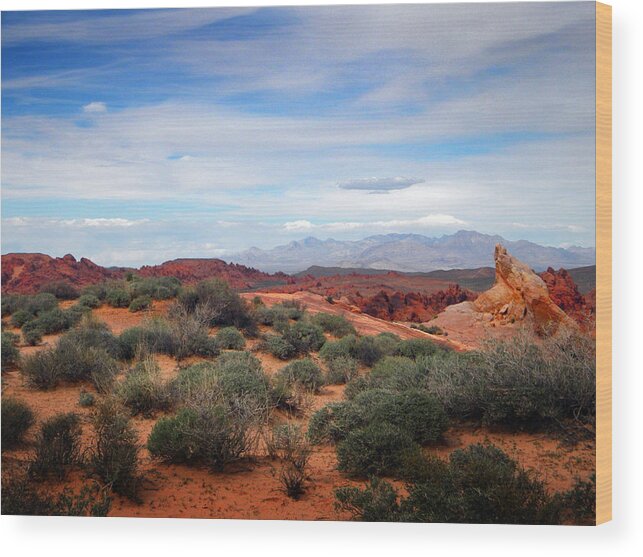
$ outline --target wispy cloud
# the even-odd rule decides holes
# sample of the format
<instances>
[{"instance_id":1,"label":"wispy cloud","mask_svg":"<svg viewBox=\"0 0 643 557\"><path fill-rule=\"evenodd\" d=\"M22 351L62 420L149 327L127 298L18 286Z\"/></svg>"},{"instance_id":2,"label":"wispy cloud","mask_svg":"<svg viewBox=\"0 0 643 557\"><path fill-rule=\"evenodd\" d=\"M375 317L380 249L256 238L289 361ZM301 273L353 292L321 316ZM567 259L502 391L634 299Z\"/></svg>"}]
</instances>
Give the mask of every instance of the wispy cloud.
<instances>
[{"instance_id":1,"label":"wispy cloud","mask_svg":"<svg viewBox=\"0 0 643 557\"><path fill-rule=\"evenodd\" d=\"M105 103L97 101L93 101L83 106L83 112L88 113L103 113L107 111L107 107Z\"/></svg>"},{"instance_id":2,"label":"wispy cloud","mask_svg":"<svg viewBox=\"0 0 643 557\"><path fill-rule=\"evenodd\" d=\"M283 225L285 230L290 231L305 232L314 230L329 231L340 231L364 229L388 229L390 230L411 228L422 228L443 227L462 226L468 223L451 215L441 214L430 214L425 216L413 219L401 219L384 221L362 222L335 222L315 224L307 220L300 220L287 222Z\"/></svg>"},{"instance_id":3,"label":"wispy cloud","mask_svg":"<svg viewBox=\"0 0 643 557\"><path fill-rule=\"evenodd\" d=\"M367 178L349 180L338 184L339 188L344 189L362 190L383 192L408 188L414 185L424 183L423 179L416 178L394 177L373 177Z\"/></svg>"}]
</instances>

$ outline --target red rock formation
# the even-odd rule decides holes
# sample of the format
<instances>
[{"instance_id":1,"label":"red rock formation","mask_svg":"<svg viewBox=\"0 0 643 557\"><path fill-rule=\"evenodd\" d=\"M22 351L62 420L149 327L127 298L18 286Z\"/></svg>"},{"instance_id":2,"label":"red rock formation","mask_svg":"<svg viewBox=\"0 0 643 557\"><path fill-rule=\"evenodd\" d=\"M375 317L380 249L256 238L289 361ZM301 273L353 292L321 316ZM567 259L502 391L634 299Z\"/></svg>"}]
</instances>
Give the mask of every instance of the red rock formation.
<instances>
[{"instance_id":1,"label":"red rock formation","mask_svg":"<svg viewBox=\"0 0 643 557\"><path fill-rule=\"evenodd\" d=\"M569 315L580 321L585 320L592 312L592 308L585 298L579 291L571 276L566 270L561 268L557 271L550 267L547 270L539 275L546 284L551 298L554 303Z\"/></svg>"},{"instance_id":2,"label":"red rock formation","mask_svg":"<svg viewBox=\"0 0 643 557\"><path fill-rule=\"evenodd\" d=\"M575 322L551 299L547 286L543 280L525 264L510 255L504 247L498 244L495 249L496 280L493 287L479 296L473 305L478 312L485 314L490 314L492 320L500 322L509 322L524 321L531 322L538 333L553 333L561 326L575 327Z\"/></svg>"},{"instance_id":3,"label":"red rock formation","mask_svg":"<svg viewBox=\"0 0 643 557\"><path fill-rule=\"evenodd\" d=\"M175 276L186 284L192 284L204 279L217 277L225 280L235 288L242 289L265 285L284 284L293 280L282 273L271 275L238 264L228 264L218 259L179 259L154 266L145 266L140 269L110 269L97 265L88 259L82 257L78 262L71 254L60 258L53 258L44 254L2 254L2 291L9 293L21 293L28 294L38 292L44 284L54 281L66 281L79 287L97 283L107 280L123 278L126 272L131 271L146 277L167 276Z\"/></svg>"},{"instance_id":4,"label":"red rock formation","mask_svg":"<svg viewBox=\"0 0 643 557\"><path fill-rule=\"evenodd\" d=\"M371 297L349 296L350 302L360 308L362 312L386 320L420 322L428 320L445 309L447 306L469 300L474 300L477 294L462 288L456 284L452 284L445 290L440 290L429 295L418 292L403 293L399 292L388 293L383 290Z\"/></svg>"},{"instance_id":5,"label":"red rock formation","mask_svg":"<svg viewBox=\"0 0 643 557\"><path fill-rule=\"evenodd\" d=\"M43 285L53 281L65 281L80 287L110 279L122 277L123 271L119 270L112 270L97 265L88 259L82 258L78 262L70 253L61 258L53 258L44 254L12 254L2 255L2 292L37 293Z\"/></svg>"}]
</instances>

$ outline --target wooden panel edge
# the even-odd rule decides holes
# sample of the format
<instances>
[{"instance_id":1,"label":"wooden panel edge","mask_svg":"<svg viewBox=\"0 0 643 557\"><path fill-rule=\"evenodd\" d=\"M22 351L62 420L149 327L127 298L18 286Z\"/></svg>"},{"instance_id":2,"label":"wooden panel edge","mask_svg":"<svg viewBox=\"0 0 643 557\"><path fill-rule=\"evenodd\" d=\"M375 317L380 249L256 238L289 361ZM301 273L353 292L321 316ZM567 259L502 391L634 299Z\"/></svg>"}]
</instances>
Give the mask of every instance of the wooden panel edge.
<instances>
[{"instance_id":1,"label":"wooden panel edge","mask_svg":"<svg viewBox=\"0 0 643 557\"><path fill-rule=\"evenodd\" d=\"M596 525L612 519L612 293L612 202L611 198L612 176L612 6L596 2L596 9L596 357L597 361L596 394Z\"/></svg>"}]
</instances>

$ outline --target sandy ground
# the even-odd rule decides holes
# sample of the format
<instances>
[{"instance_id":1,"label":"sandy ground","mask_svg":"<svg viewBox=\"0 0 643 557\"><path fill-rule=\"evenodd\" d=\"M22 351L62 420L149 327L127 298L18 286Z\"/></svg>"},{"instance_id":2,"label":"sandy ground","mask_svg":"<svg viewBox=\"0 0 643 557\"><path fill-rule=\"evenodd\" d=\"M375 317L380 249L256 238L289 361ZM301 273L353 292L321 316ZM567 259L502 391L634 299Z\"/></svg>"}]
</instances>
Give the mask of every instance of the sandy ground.
<instances>
[{"instance_id":1,"label":"sandy ground","mask_svg":"<svg viewBox=\"0 0 643 557\"><path fill-rule=\"evenodd\" d=\"M118 496L114 497L110 516L325 520L341 520L349 517L336 512L334 490L339 486L362 483L349 480L337 471L335 451L333 446L316 446L311 457L309 478L304 496L298 501L291 500L282 490L279 479L280 463L262 455L246 461L223 473L213 473L204 468L162 464L150 458L144 446L148 435L159 415L151 419L138 417L132 419L141 443L140 466L147 480L141 495L141 505ZM486 429L461 425L447 431L444 445L425 450L445 457L457 448L488 440L498 445L522 464L542 477L549 489L557 491L570 488L576 477L587 479L594 470L594 441L581 442L573 446L562 445L557 439L541 434L491 432ZM49 391L36 391L24 385L20 373L14 369L2 372L2 396L13 395L26 401L36 413L38 423L58 412L77 412L83 420L83 442L88 445L91 439L90 416L92 410L78 406L80 390L95 392L90 385L61 386ZM345 314L360 333L373 334L389 331L406 338L425 338L427 334L411 329L404 324L390 323L351 311L350 307L340 303L328 304L323 297L303 292L293 294L253 293L247 297L258 295L268 304L292 298L302 301L311 312L324 311ZM305 417L294 418L275 413L275 421L293 420L305 427L311 413L329 402L342 399L344 386L328 386L311 398ZM146 315L100 307L93 315L106 322L117 333L140 322ZM3 476L24 467L25 461L31 456L36 427L32 427L25 448L2 453ZM177 362L166 356L156 356L163 378L170 379L178 373ZM285 363L267 354L256 352L268 374L277 372ZM58 337L51 334L39 347L21 347L21 353L25 355L54 344ZM68 481L73 487L83 480L82 475L73 474ZM155 304L153 314L160 314L168 308L165 304ZM459 349L463 347L450 340L433 337ZM247 349L252 349L257 341L248 341Z\"/></svg>"}]
</instances>

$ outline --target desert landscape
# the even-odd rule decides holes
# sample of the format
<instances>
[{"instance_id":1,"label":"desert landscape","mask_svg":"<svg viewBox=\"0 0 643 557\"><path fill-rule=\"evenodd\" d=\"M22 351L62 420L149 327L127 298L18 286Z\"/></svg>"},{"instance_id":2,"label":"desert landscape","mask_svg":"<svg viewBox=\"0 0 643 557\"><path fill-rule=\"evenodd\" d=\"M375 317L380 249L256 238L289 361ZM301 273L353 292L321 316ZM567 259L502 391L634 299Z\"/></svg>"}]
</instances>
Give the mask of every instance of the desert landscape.
<instances>
[{"instance_id":1,"label":"desert landscape","mask_svg":"<svg viewBox=\"0 0 643 557\"><path fill-rule=\"evenodd\" d=\"M511 484L502 495L494 484L481 501L472 502L466 521L533 521L589 524L592 520L591 493L594 467L593 392L578 392L592 386L592 295L582 296L568 271L549 269L539 275L497 245L493 285L479 293L441 278L353 272L325 276L270 274L218 260L179 260L140 269L104 269L85 259L53 258L38 254L2 255L2 409L3 511L120 516L327 520L451 520L448 500L432 506L410 501L439 461L443 467L453 454L477 459L473 472L485 466ZM474 393L466 383L476 376L495 383L476 387L488 392ZM204 409L213 404L227 413L223 424ZM415 397L405 415L395 415L395 405ZM457 273L465 281L489 274L483 270ZM392 427L393 438L368 439L387 427ZM478 504L497 515L474 515ZM504 365L512 367L504 377L499 369ZM573 345L578 361L566 353Z\"/></svg>"}]
</instances>

